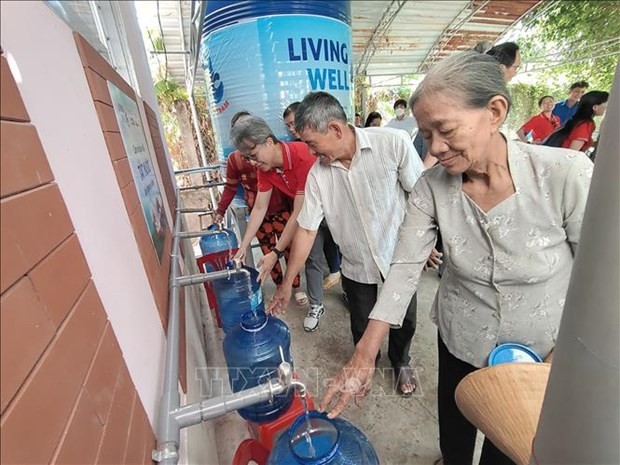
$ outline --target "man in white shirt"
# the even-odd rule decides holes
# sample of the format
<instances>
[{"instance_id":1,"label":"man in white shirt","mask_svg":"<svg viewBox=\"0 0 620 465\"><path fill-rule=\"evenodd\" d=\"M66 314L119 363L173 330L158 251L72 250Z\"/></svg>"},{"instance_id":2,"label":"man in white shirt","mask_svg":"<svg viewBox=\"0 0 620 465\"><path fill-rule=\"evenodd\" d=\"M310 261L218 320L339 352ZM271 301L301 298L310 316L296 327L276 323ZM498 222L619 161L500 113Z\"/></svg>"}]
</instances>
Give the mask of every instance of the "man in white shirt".
<instances>
[{"instance_id":1,"label":"man in white shirt","mask_svg":"<svg viewBox=\"0 0 620 465\"><path fill-rule=\"evenodd\" d=\"M403 99L399 99L395 101L395 102L393 107L395 111L396 117L391 120L386 126L397 129L401 129L405 131L412 137L414 136L417 131L417 123L413 117L414 116L406 116L407 101Z\"/></svg>"},{"instance_id":2,"label":"man in white shirt","mask_svg":"<svg viewBox=\"0 0 620 465\"><path fill-rule=\"evenodd\" d=\"M295 120L296 131L321 162L312 166L308 175L303 209L297 219L299 227L294 239L291 255L283 281L267 310L275 314L286 312L291 293L292 280L302 266L311 249L321 221L325 219L342 254L342 286L347 295L354 343L359 341L368 323L368 317L377 298L378 286L387 274L396 242L399 228L405 213L407 197L424 168L407 134L403 131L386 128L357 128L347 123L346 114L336 98L325 92L315 92L307 95L297 110ZM388 357L396 372L399 391L405 396L411 395L416 387L409 361L409 351L416 324L416 296L409 305L402 327L390 330Z\"/></svg>"}]
</instances>

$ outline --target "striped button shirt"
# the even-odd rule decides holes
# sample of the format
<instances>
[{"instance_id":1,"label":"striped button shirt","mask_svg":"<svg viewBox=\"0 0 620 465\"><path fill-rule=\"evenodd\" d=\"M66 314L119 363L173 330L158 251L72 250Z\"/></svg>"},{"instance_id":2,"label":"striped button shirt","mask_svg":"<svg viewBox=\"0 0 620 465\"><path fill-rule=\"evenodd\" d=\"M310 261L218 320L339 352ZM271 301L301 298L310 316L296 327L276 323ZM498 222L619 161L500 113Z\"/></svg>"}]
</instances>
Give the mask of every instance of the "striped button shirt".
<instances>
[{"instance_id":1,"label":"striped button shirt","mask_svg":"<svg viewBox=\"0 0 620 465\"><path fill-rule=\"evenodd\" d=\"M356 150L348 170L338 161L328 165L317 163L311 168L307 178L303 208L298 218L299 225L306 230L317 230L324 217L334 239L343 255L342 272L347 278L361 283L378 284L387 275L396 241L399 227L404 217L408 195L424 168L414 148L410 138L404 131L387 128L354 128L356 140Z\"/></svg>"}]
</instances>

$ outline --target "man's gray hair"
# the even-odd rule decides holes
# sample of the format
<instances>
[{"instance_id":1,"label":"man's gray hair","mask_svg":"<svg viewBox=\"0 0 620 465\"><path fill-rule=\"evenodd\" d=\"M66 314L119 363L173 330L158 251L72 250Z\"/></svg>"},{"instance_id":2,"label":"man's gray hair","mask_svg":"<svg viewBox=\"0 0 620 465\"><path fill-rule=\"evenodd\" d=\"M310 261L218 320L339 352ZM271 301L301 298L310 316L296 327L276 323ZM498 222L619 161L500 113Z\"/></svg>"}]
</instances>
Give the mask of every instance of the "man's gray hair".
<instances>
[{"instance_id":1,"label":"man's gray hair","mask_svg":"<svg viewBox=\"0 0 620 465\"><path fill-rule=\"evenodd\" d=\"M263 144L267 139L271 137L275 143L278 141L272 130L265 120L259 117L252 115L248 115L238 120L231 130L230 135L231 144L238 150L242 151L245 149L252 148L246 142L250 142L253 146Z\"/></svg>"},{"instance_id":2,"label":"man's gray hair","mask_svg":"<svg viewBox=\"0 0 620 465\"><path fill-rule=\"evenodd\" d=\"M412 95L409 101L409 105L412 110L415 104L421 97L439 93L450 94L462 99L461 101L467 108L484 108L493 97L499 95L507 98L509 110L511 103L511 99L504 80L504 73L497 60L490 56L474 51L468 51L455 54L444 59L432 67L422 82Z\"/></svg>"},{"instance_id":3,"label":"man's gray hair","mask_svg":"<svg viewBox=\"0 0 620 465\"><path fill-rule=\"evenodd\" d=\"M332 121L338 121L347 124L347 117L345 112L339 101L332 95L326 92L313 92L306 95L297 109L295 113L295 129L297 133L301 134L304 130L309 129L323 134L327 132L328 124Z\"/></svg>"}]
</instances>

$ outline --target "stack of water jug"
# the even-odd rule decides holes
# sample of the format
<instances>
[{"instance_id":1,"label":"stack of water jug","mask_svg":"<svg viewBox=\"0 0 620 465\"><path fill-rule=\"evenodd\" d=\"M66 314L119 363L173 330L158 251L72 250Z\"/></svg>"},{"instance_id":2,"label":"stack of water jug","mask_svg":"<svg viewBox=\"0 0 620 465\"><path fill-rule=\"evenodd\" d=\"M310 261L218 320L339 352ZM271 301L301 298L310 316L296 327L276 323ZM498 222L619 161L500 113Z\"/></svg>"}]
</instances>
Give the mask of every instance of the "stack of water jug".
<instances>
[{"instance_id":1,"label":"stack of water jug","mask_svg":"<svg viewBox=\"0 0 620 465\"><path fill-rule=\"evenodd\" d=\"M232 392L238 392L262 384L270 378L277 378L279 364L285 360L294 367L290 349L291 343L290 331L286 324L279 319L266 315L257 271L253 268L245 267L250 272L250 280L245 273L234 273L228 279L224 278L213 282L222 322L222 327L226 334L223 346ZM280 434L269 455L269 464L379 464L377 456L364 434L345 420L339 419L330 420L323 414L313 411L299 416L288 429ZM213 233L203 237L199 243L203 254L218 258L219 262L207 267L207 271L213 271L227 265L238 245L237 240L233 231L216 226L210 228ZM285 413L293 402L293 389L275 396L273 401L256 404L238 411L244 419L257 424L272 422Z\"/></svg>"}]
</instances>

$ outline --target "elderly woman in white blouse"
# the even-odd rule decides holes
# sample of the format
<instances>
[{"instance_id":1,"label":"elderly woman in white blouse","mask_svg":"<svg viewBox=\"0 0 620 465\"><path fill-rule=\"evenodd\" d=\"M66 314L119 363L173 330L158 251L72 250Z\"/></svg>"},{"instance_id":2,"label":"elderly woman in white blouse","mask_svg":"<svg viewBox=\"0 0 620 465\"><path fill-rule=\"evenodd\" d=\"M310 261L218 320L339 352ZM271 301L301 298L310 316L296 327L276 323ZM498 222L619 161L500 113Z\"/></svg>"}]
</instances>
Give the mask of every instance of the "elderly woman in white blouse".
<instances>
[{"instance_id":1,"label":"elderly woman in white blouse","mask_svg":"<svg viewBox=\"0 0 620 465\"><path fill-rule=\"evenodd\" d=\"M400 325L412 295L416 292L421 272L434 246L438 227L442 232L446 267L432 308L431 317L438 327L439 376L438 393L440 444L444 465L472 463L476 430L460 413L454 401L454 392L459 381L470 372L486 365L489 354L498 344L513 342L527 345L544 358L554 349L574 256L577 247L593 165L583 153L562 149L529 145L508 141L500 132L511 103L501 69L493 58L474 52L464 52L443 60L431 70L410 99L410 105L432 155L439 160L439 164L423 173L409 197L407 210L385 285L370 317L370 322L350 361L334 380L321 405L333 417L341 412L352 397L360 398L369 390L375 357L389 328ZM512 462L486 440L480 463L498 465Z\"/></svg>"}]
</instances>

